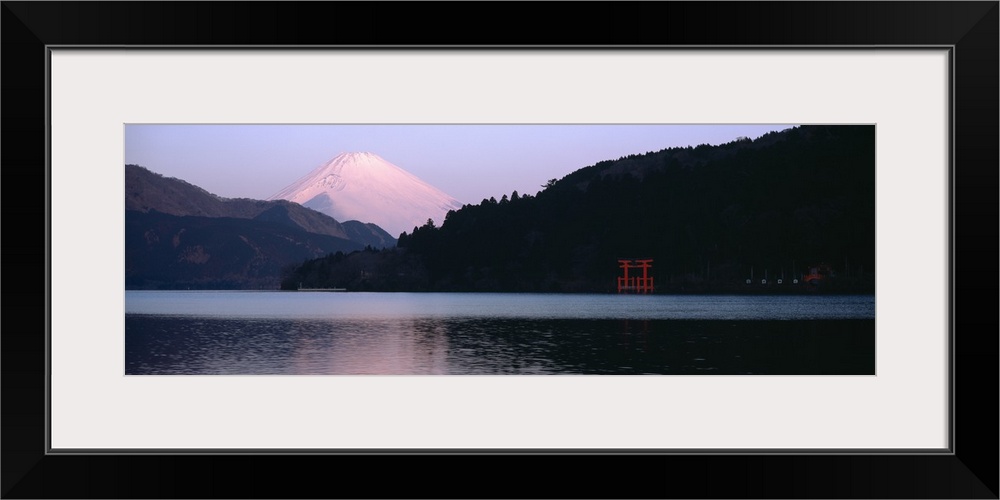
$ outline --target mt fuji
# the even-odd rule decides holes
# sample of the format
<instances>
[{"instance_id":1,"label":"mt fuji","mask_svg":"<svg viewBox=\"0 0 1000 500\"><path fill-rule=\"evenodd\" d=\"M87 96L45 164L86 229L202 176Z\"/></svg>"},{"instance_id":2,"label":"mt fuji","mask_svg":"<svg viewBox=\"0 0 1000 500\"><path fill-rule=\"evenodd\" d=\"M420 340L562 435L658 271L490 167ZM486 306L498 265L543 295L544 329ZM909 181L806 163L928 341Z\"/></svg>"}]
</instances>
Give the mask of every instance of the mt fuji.
<instances>
[{"instance_id":1,"label":"mt fuji","mask_svg":"<svg viewBox=\"0 0 1000 500\"><path fill-rule=\"evenodd\" d=\"M440 225L448 211L462 208L462 203L399 167L371 152L347 152L338 155L277 193L270 200L282 199L291 201L326 214L339 221L356 220L376 224L394 236L424 225L429 218Z\"/></svg>"}]
</instances>

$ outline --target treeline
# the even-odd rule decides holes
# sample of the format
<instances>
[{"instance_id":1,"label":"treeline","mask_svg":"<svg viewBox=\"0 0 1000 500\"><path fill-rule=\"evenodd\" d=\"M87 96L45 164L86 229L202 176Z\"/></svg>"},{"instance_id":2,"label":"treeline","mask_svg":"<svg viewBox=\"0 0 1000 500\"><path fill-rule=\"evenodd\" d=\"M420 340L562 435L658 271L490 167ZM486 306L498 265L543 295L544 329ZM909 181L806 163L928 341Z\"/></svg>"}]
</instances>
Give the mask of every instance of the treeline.
<instances>
[{"instance_id":1,"label":"treeline","mask_svg":"<svg viewBox=\"0 0 1000 500\"><path fill-rule=\"evenodd\" d=\"M811 265L827 263L838 273L834 283L843 291L874 292L875 252L875 126L805 126L770 134L753 141L743 138L724 145L675 148L601 162L551 182L535 196L514 193L449 212L439 228L433 221L400 236L396 249L327 257L330 276L344 277L348 282L332 283L315 271L315 260L289 272L283 286L346 286L353 279L358 288L389 290L604 292L615 289L619 258L653 258L652 272L658 291L691 292L737 291L746 287L746 278L784 278L787 284Z\"/></svg>"}]
</instances>

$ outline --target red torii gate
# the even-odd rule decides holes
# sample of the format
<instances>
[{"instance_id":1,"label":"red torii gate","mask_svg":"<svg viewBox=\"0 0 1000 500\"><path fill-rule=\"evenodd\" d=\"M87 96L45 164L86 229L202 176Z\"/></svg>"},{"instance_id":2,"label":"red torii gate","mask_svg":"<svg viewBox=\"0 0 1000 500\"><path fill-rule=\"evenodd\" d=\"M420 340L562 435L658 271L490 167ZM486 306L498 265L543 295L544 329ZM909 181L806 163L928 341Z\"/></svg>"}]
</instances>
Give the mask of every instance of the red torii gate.
<instances>
[{"instance_id":1,"label":"red torii gate","mask_svg":"<svg viewBox=\"0 0 1000 500\"><path fill-rule=\"evenodd\" d=\"M652 265L653 259L618 259L619 264L623 271L623 276L618 277L617 293L652 293L654 289L653 278L647 274ZM642 269L642 276L629 277L629 269Z\"/></svg>"}]
</instances>

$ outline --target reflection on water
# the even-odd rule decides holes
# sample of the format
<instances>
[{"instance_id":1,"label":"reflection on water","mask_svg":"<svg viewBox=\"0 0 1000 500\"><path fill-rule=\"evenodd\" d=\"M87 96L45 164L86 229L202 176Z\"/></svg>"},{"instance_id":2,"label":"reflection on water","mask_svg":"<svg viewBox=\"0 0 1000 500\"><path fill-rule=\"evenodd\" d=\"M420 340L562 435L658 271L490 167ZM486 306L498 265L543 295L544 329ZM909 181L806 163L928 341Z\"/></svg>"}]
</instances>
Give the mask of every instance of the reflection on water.
<instances>
[{"instance_id":1,"label":"reflection on water","mask_svg":"<svg viewBox=\"0 0 1000 500\"><path fill-rule=\"evenodd\" d=\"M273 292L162 292L128 291L125 298L125 374L327 375L526 374L875 374L875 305L873 296L648 296L517 294L414 294Z\"/></svg>"},{"instance_id":2,"label":"reflection on water","mask_svg":"<svg viewBox=\"0 0 1000 500\"><path fill-rule=\"evenodd\" d=\"M549 374L875 374L875 321L870 319L806 321L756 320L690 320L447 318L334 319L228 318L125 314L125 374L322 375Z\"/></svg>"}]
</instances>

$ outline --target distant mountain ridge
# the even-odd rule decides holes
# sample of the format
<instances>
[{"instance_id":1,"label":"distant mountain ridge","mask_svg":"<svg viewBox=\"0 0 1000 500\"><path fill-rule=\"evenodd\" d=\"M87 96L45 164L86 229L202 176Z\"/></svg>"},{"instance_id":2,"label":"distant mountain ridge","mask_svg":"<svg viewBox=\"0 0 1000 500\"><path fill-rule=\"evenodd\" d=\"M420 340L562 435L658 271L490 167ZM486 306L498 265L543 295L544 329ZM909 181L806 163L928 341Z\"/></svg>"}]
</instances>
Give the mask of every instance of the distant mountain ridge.
<instances>
[{"instance_id":1,"label":"distant mountain ridge","mask_svg":"<svg viewBox=\"0 0 1000 500\"><path fill-rule=\"evenodd\" d=\"M319 211L339 220L351 219L371 221L395 236L422 225L430 218L441 224L447 213L462 208L462 203L403 169L370 152L346 152L336 156L269 198L271 200L288 200Z\"/></svg>"},{"instance_id":2,"label":"distant mountain ridge","mask_svg":"<svg viewBox=\"0 0 1000 500\"><path fill-rule=\"evenodd\" d=\"M354 221L341 223L325 215L291 202L222 198L180 179L168 178L136 165L125 165L125 284L127 289L277 289L284 269L307 260L338 252L351 252L367 248L392 248L397 241L376 225Z\"/></svg>"},{"instance_id":3,"label":"distant mountain ridge","mask_svg":"<svg viewBox=\"0 0 1000 500\"><path fill-rule=\"evenodd\" d=\"M363 246L370 245L376 248L393 247L396 242L393 236L370 223L355 221L340 222L329 216L285 200L270 201L241 198L232 199L220 197L183 180L163 176L138 165L125 165L125 209L146 212L152 209L165 214L182 216L223 217L246 219L256 219L278 222L308 232L336 237L356 242Z\"/></svg>"}]
</instances>

